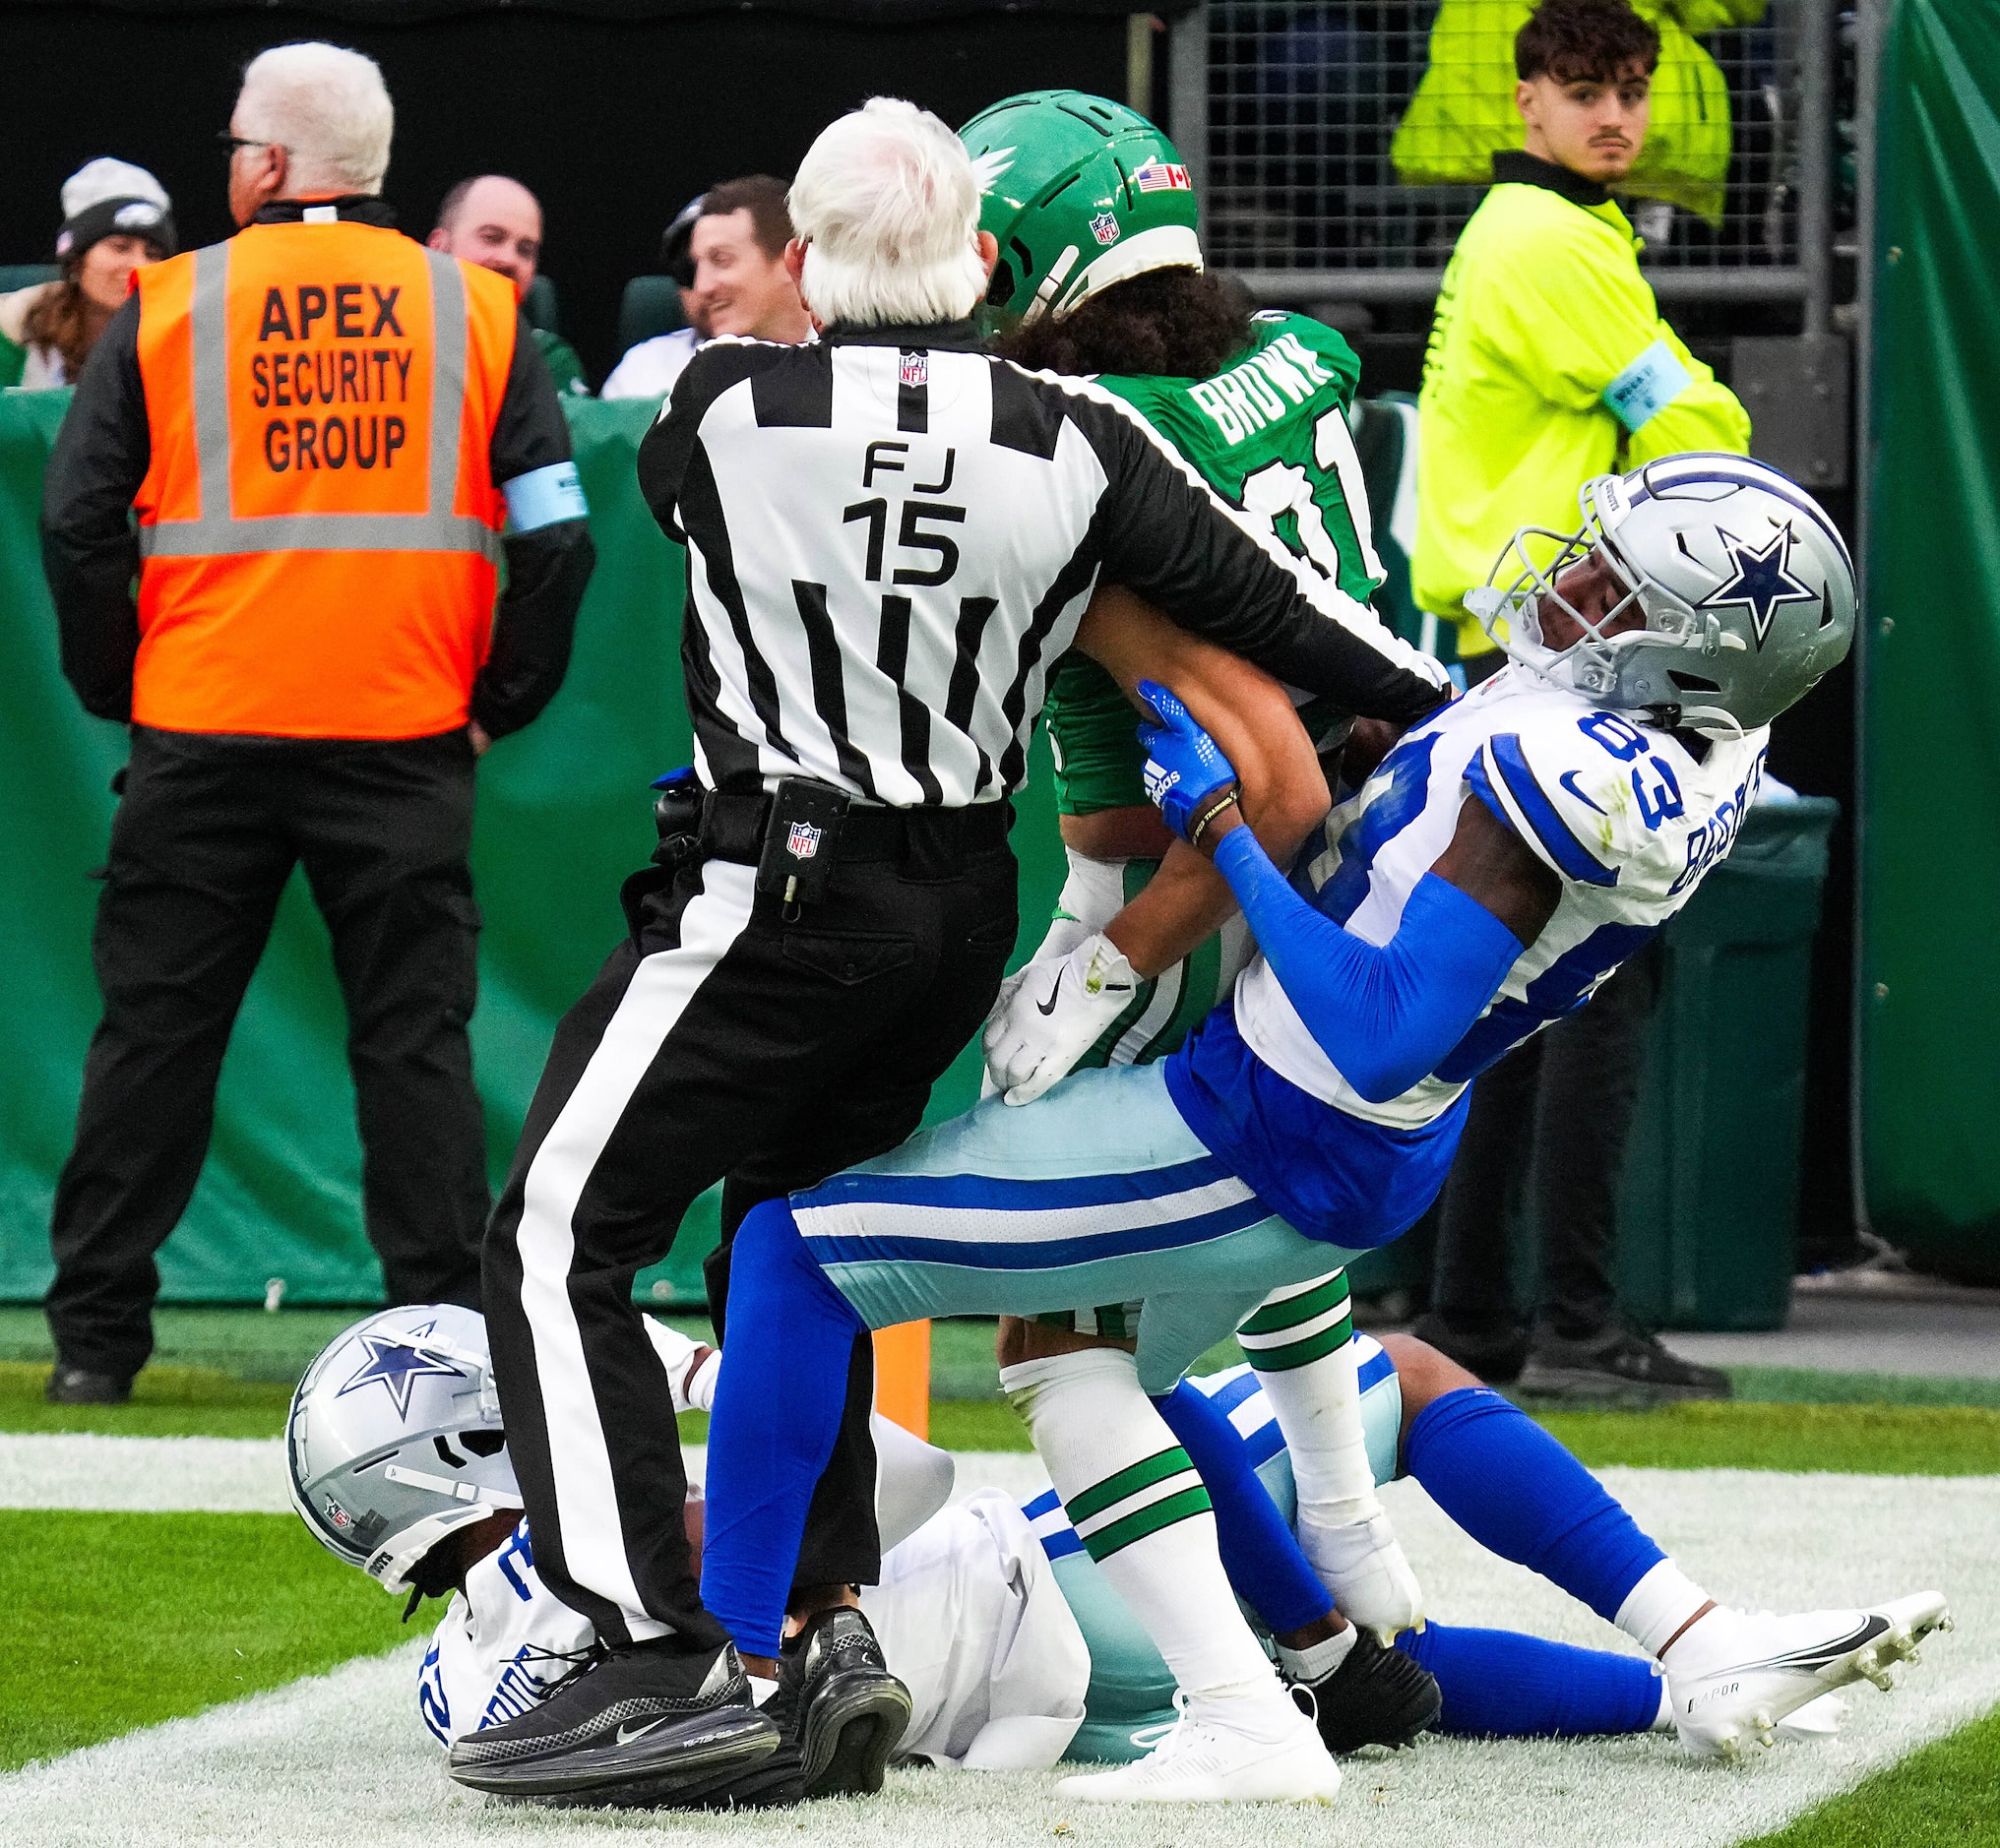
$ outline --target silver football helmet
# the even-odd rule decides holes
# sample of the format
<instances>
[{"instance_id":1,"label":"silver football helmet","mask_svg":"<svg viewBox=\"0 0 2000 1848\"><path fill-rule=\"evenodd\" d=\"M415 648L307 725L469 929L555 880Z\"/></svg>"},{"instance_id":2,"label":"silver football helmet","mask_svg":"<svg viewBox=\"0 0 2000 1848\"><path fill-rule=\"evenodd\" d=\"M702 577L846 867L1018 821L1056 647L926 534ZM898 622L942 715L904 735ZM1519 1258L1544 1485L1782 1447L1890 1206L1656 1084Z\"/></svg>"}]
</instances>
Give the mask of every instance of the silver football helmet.
<instances>
[{"instance_id":1,"label":"silver football helmet","mask_svg":"<svg viewBox=\"0 0 2000 1848\"><path fill-rule=\"evenodd\" d=\"M522 1504L505 1439L483 1318L468 1308L437 1305L392 1309L359 1321L330 1343L308 1368L291 1400L287 1423L288 1481L292 1504L316 1539L337 1557L367 1571L393 1593L406 1589L410 1571L446 1533Z\"/></svg>"},{"instance_id":2,"label":"silver football helmet","mask_svg":"<svg viewBox=\"0 0 2000 1848\"><path fill-rule=\"evenodd\" d=\"M1524 526L1499 558L1486 586L1468 593L1466 603L1492 636L1504 618L1508 655L1533 672L1608 708L1665 710L1671 722L1716 735L1738 735L1766 724L1797 701L1849 651L1858 602L1852 562L1836 526L1809 495L1770 465L1734 455L1695 452L1659 458L1623 476L1596 476L1578 492L1584 524L1573 534ZM1594 549L1601 551L1627 594L1594 624L1555 590L1555 578ZM1584 635L1561 650L1544 646L1536 609L1549 598L1582 625ZM1604 629L1637 602L1645 626L1609 636Z\"/></svg>"}]
</instances>

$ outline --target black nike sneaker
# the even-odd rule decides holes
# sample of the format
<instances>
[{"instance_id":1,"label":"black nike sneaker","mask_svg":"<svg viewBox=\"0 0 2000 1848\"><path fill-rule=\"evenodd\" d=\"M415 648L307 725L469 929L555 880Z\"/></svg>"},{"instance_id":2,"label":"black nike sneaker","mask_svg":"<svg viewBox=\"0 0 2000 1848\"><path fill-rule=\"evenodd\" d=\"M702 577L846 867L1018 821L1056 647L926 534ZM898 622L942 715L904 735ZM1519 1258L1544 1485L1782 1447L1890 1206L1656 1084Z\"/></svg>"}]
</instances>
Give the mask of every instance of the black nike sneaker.
<instances>
[{"instance_id":1,"label":"black nike sneaker","mask_svg":"<svg viewBox=\"0 0 2000 1848\"><path fill-rule=\"evenodd\" d=\"M516 1719L463 1738L452 1747L448 1769L456 1782L490 1794L573 1805L701 1807L796 1802L803 1786L793 1763L769 1764L781 1745L779 1725L752 1706L749 1684L733 1646L690 1652L671 1639L611 1649L599 1663L566 1680L548 1700Z\"/></svg>"},{"instance_id":2,"label":"black nike sneaker","mask_svg":"<svg viewBox=\"0 0 2000 1848\"><path fill-rule=\"evenodd\" d=\"M907 1688L888 1670L879 1642L860 1610L846 1606L814 1615L780 1660L778 1689L760 1711L776 1721L799 1754L806 1797L873 1793L882 1789L886 1765L908 1723L912 1705Z\"/></svg>"},{"instance_id":3,"label":"black nike sneaker","mask_svg":"<svg viewBox=\"0 0 2000 1848\"><path fill-rule=\"evenodd\" d=\"M1468 1331L1451 1324L1435 1310L1421 1316L1410 1325L1409 1334L1440 1351L1488 1386L1509 1386L1519 1375L1530 1351L1529 1333L1517 1325L1489 1331Z\"/></svg>"},{"instance_id":4,"label":"black nike sneaker","mask_svg":"<svg viewBox=\"0 0 2000 1848\"><path fill-rule=\"evenodd\" d=\"M1333 1670L1315 1682L1286 1678L1293 1688L1311 1694L1317 1728L1330 1753L1349 1754L1371 1744L1401 1749L1437 1722L1443 1705L1439 1684L1414 1658L1396 1648L1384 1648L1370 1632L1357 1627L1353 1645Z\"/></svg>"},{"instance_id":5,"label":"black nike sneaker","mask_svg":"<svg viewBox=\"0 0 2000 1848\"><path fill-rule=\"evenodd\" d=\"M1727 1373L1687 1361L1669 1351L1655 1337L1620 1320L1584 1338L1567 1339L1549 1332L1536 1332L1515 1387L1521 1398L1596 1405L1648 1405L1690 1399L1728 1399L1732 1388Z\"/></svg>"}]
</instances>

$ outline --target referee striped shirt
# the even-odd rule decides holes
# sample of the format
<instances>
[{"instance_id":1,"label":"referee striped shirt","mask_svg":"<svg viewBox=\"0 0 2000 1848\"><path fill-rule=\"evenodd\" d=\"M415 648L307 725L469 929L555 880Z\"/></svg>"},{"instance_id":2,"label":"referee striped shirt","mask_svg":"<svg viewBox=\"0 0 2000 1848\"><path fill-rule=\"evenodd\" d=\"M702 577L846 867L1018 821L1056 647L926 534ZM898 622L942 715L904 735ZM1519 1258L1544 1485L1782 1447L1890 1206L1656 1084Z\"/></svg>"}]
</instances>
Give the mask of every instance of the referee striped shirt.
<instances>
[{"instance_id":1,"label":"referee striped shirt","mask_svg":"<svg viewBox=\"0 0 2000 1848\"><path fill-rule=\"evenodd\" d=\"M969 322L925 328L833 329L804 346L723 338L698 351L640 450L639 482L662 529L686 547L688 579L681 650L699 772L710 787L805 774L881 804L954 807L998 799L1020 783L1048 670L1067 648L1098 584L1128 585L1185 628L1356 712L1407 723L1443 700L1429 663L1344 599L1337 604L1274 538L1258 535L1122 400L1085 381L1032 373L980 352Z\"/></svg>"}]
</instances>

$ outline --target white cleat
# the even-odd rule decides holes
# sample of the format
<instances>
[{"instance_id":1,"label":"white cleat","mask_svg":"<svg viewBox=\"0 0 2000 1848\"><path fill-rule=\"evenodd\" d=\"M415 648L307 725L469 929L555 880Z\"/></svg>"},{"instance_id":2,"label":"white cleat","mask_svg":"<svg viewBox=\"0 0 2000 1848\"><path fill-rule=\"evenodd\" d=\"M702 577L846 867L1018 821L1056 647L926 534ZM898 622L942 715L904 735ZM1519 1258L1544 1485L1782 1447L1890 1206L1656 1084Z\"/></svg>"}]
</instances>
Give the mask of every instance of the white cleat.
<instances>
[{"instance_id":1,"label":"white cleat","mask_svg":"<svg viewBox=\"0 0 2000 1848\"><path fill-rule=\"evenodd\" d=\"M1919 1641L1934 1631L1951 1627L1943 1595L1926 1591L1867 1610L1819 1612L1790 1616L1752 1615L1719 1608L1702 1618L1670 1648L1667 1675L1675 1726L1683 1745L1693 1756L1733 1760L1774 1743L1778 1725L1835 1689L1864 1678L1886 1692L1893 1684L1890 1668L1898 1661L1914 1658Z\"/></svg>"},{"instance_id":2,"label":"white cleat","mask_svg":"<svg viewBox=\"0 0 2000 1848\"><path fill-rule=\"evenodd\" d=\"M1173 1730L1144 1758L1105 1772L1066 1777L1055 1788L1059 1798L1090 1803L1246 1803L1279 1802L1331 1804L1340 1789L1341 1774L1312 1721L1286 1698L1282 1701L1289 1720L1278 1716L1266 1701L1185 1704ZM1230 1723L1232 1712L1251 1704L1255 1724L1246 1730Z\"/></svg>"},{"instance_id":3,"label":"white cleat","mask_svg":"<svg viewBox=\"0 0 2000 1848\"><path fill-rule=\"evenodd\" d=\"M1780 1739L1819 1742L1836 1736L1844 1724L1847 1709L1846 1704L1837 1693L1817 1696L1779 1721L1774 1730Z\"/></svg>"}]
</instances>

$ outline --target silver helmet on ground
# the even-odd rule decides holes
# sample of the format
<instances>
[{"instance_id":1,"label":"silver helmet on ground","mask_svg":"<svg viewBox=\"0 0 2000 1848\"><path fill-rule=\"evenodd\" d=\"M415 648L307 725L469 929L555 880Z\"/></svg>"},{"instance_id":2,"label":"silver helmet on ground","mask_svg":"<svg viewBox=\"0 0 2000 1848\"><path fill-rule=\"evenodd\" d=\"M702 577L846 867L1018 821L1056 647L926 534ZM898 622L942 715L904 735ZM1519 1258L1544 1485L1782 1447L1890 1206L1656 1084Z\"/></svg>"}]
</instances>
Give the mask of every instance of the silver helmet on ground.
<instances>
[{"instance_id":1,"label":"silver helmet on ground","mask_svg":"<svg viewBox=\"0 0 2000 1848\"><path fill-rule=\"evenodd\" d=\"M522 1504L505 1439L483 1319L474 1311L449 1305L396 1308L367 1317L337 1336L309 1366L291 1400L286 1435L289 1492L294 1507L314 1536L336 1557L361 1568L394 1593L406 1589L411 1570L447 1533Z\"/></svg>"},{"instance_id":2,"label":"silver helmet on ground","mask_svg":"<svg viewBox=\"0 0 2000 1848\"><path fill-rule=\"evenodd\" d=\"M1838 530L1816 501L1777 469L1745 457L1696 452L1659 458L1623 476L1596 476L1579 491L1583 524L1572 534L1524 526L1503 553L1485 586L1468 593L1466 604L1493 635L1504 619L1509 657L1544 677L1609 708L1651 708L1698 731L1733 736L1767 724L1802 696L1849 651L1858 600L1852 562ZM1626 588L1626 595L1594 623L1556 592L1556 577L1594 548L1600 551ZM1550 598L1582 625L1583 636L1563 649L1544 647L1536 609ZM1603 632L1636 603L1645 625L1612 636Z\"/></svg>"}]
</instances>

